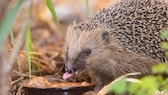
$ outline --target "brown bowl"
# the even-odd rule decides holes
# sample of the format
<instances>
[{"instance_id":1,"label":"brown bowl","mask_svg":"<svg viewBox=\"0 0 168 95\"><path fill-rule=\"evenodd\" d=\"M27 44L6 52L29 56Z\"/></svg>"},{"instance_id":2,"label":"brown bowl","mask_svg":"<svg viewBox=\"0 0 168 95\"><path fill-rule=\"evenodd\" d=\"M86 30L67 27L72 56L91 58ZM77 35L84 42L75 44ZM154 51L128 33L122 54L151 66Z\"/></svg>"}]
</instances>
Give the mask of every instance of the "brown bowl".
<instances>
[{"instance_id":1,"label":"brown bowl","mask_svg":"<svg viewBox=\"0 0 168 95\"><path fill-rule=\"evenodd\" d=\"M23 87L25 94L26 95L81 95L86 92L89 91L93 91L94 85L90 83L84 82L79 83L79 82L74 83L70 82L50 82L46 79L42 77L35 77L31 80L26 81L23 83Z\"/></svg>"},{"instance_id":2,"label":"brown bowl","mask_svg":"<svg viewBox=\"0 0 168 95\"><path fill-rule=\"evenodd\" d=\"M89 85L89 86L74 87L70 87L56 88L44 88L30 87L23 87L25 94L26 95L81 95L86 92L89 91L93 90L91 91L93 91L94 86L93 85Z\"/></svg>"}]
</instances>

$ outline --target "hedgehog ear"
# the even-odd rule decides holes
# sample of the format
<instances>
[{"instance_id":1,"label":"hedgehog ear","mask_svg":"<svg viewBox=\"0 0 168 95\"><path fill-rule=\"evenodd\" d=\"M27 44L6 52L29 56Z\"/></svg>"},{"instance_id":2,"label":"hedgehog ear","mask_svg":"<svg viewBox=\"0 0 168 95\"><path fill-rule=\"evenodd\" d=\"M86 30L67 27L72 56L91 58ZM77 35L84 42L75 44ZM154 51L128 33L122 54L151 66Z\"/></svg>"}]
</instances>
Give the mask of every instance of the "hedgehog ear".
<instances>
[{"instance_id":1,"label":"hedgehog ear","mask_svg":"<svg viewBox=\"0 0 168 95\"><path fill-rule=\"evenodd\" d=\"M110 35L108 31L103 30L101 34L101 38L103 42L104 41L107 45L108 44L110 39Z\"/></svg>"}]
</instances>

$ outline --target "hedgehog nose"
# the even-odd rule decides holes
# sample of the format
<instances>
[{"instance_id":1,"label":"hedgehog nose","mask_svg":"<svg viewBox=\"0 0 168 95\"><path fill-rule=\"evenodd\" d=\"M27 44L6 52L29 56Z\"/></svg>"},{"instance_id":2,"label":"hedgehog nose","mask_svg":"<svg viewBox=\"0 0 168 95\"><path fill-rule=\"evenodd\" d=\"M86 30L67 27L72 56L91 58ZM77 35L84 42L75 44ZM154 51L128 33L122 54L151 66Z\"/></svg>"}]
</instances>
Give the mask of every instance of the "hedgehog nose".
<instances>
[{"instance_id":1,"label":"hedgehog nose","mask_svg":"<svg viewBox=\"0 0 168 95\"><path fill-rule=\"evenodd\" d=\"M75 72L74 71L72 64L67 64L65 70L67 71L65 72L71 73Z\"/></svg>"}]
</instances>

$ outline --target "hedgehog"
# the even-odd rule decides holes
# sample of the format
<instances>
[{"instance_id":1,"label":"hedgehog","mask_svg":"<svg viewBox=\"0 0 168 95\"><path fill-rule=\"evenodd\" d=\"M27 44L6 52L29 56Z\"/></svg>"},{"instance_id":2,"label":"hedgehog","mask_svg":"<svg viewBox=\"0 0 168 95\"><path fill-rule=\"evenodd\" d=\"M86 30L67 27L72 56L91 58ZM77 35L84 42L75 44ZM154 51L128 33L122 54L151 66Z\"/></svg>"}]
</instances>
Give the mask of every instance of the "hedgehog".
<instances>
[{"instance_id":1,"label":"hedgehog","mask_svg":"<svg viewBox=\"0 0 168 95\"><path fill-rule=\"evenodd\" d=\"M164 0L122 0L117 2L109 7L101 9L92 17L82 22L78 23L74 22L73 24L68 27L65 39L65 45L64 49L65 59L65 66L66 71L63 76L64 79L69 79L69 78L84 72L88 72L95 83L96 84L95 88L95 92L98 92L101 88L120 76L129 73L138 72L142 73L138 77L151 74L151 69L153 65L161 63L167 61L164 55L165 51L161 47L160 45L163 40L160 36L161 32L166 29L168 20L168 2Z\"/></svg>"}]
</instances>

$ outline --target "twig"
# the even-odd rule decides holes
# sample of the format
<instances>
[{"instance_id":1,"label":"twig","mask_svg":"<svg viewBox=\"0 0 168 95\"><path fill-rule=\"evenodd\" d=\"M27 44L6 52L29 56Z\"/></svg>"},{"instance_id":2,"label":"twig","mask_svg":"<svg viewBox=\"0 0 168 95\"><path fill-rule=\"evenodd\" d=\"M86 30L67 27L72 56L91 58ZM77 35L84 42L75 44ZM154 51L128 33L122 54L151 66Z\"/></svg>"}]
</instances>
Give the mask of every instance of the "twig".
<instances>
[{"instance_id":1,"label":"twig","mask_svg":"<svg viewBox=\"0 0 168 95\"><path fill-rule=\"evenodd\" d=\"M17 95L21 95L21 91L22 91L23 84L21 84L16 94Z\"/></svg>"},{"instance_id":2,"label":"twig","mask_svg":"<svg viewBox=\"0 0 168 95\"><path fill-rule=\"evenodd\" d=\"M56 53L50 57L48 61L50 62L50 61L59 56L60 53L58 52Z\"/></svg>"},{"instance_id":3,"label":"twig","mask_svg":"<svg viewBox=\"0 0 168 95\"><path fill-rule=\"evenodd\" d=\"M43 55L45 54L41 52L37 52L31 51L30 54L39 55ZM27 51L19 51L19 53L22 53L26 54ZM8 49L9 51L13 51L13 49Z\"/></svg>"},{"instance_id":4,"label":"twig","mask_svg":"<svg viewBox=\"0 0 168 95\"><path fill-rule=\"evenodd\" d=\"M102 88L98 93L97 95L106 95L108 93L108 89L109 87L117 82L122 79L128 76L137 75L141 74L138 72L135 73L129 73L122 76L116 79L107 85Z\"/></svg>"},{"instance_id":5,"label":"twig","mask_svg":"<svg viewBox=\"0 0 168 95\"><path fill-rule=\"evenodd\" d=\"M10 84L14 85L15 84L24 78L23 76L21 77L16 80L15 80Z\"/></svg>"},{"instance_id":6,"label":"twig","mask_svg":"<svg viewBox=\"0 0 168 95\"><path fill-rule=\"evenodd\" d=\"M21 73L17 71L12 71L15 73L19 75L19 76L28 77L28 75L23 73Z\"/></svg>"}]
</instances>

